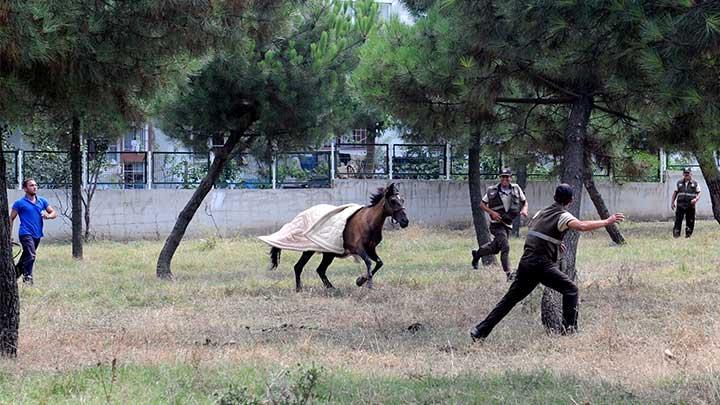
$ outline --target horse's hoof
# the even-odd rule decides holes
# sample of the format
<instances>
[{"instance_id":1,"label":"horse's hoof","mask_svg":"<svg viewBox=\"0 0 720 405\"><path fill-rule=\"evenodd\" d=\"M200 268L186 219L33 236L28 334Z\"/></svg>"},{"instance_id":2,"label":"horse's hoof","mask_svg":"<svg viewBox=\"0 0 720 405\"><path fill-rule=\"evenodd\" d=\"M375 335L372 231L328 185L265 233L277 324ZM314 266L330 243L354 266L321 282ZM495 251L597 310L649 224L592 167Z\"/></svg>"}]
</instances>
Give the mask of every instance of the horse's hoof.
<instances>
[{"instance_id":1,"label":"horse's hoof","mask_svg":"<svg viewBox=\"0 0 720 405\"><path fill-rule=\"evenodd\" d=\"M356 279L356 285L359 287L363 286L366 283L367 279L365 276L361 276Z\"/></svg>"},{"instance_id":2,"label":"horse's hoof","mask_svg":"<svg viewBox=\"0 0 720 405\"><path fill-rule=\"evenodd\" d=\"M297 293L302 292L302 287L296 287L295 292Z\"/></svg>"}]
</instances>

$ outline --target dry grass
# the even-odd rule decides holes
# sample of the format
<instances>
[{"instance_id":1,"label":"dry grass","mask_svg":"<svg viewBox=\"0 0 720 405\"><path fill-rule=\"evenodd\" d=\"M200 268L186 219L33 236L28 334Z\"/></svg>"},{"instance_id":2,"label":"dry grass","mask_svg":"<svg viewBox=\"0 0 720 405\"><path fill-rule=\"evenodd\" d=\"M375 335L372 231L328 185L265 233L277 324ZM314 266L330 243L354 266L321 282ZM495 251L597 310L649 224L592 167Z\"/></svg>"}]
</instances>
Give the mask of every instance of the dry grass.
<instances>
[{"instance_id":1,"label":"dry grass","mask_svg":"<svg viewBox=\"0 0 720 405\"><path fill-rule=\"evenodd\" d=\"M35 288L21 288L22 307L20 353L16 362L0 364L5 371L22 376L57 370L67 373L116 358L122 364L146 365L189 364L211 367L218 365L276 365L280 367L313 362L332 370L347 370L369 376L416 379L470 375L494 375L509 370L531 373L541 371L622 385L626 390L647 396L666 386L684 401L711 402L717 398L720 366L720 325L717 321L720 284L717 277L720 231L715 223L699 221L694 238L673 240L668 223L628 224L623 227L629 245L613 248L603 231L582 237L580 247L581 335L568 338L546 336L539 322L539 289L512 312L484 345L471 345L467 330L484 316L506 291L507 284L499 267L470 271L469 251L474 245L471 230L458 231L418 228L389 232L379 250L386 265L377 276L374 292L355 287L354 280L361 272L360 265L348 260L336 261L327 274L338 290L324 290L314 270L321 258L312 259L304 274L305 292L295 294L292 267L299 254L284 251L279 271L268 272L267 247L255 239L185 241L172 264L176 279L172 284L155 279L153 266L161 244L148 242L90 244L84 262L71 261L69 245L44 245L39 248ZM521 252L521 240L512 240L512 262L516 264ZM417 330L407 328L419 322Z\"/></svg>"}]
</instances>

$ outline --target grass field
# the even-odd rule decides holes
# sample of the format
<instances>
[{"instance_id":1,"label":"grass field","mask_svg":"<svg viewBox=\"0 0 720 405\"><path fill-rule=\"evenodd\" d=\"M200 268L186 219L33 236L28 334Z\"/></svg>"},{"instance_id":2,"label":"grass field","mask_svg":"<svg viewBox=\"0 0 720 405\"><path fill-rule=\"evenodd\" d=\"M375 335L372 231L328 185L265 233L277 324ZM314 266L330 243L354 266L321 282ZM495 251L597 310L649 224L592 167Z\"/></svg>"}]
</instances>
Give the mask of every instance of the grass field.
<instances>
[{"instance_id":1,"label":"grass field","mask_svg":"<svg viewBox=\"0 0 720 405\"><path fill-rule=\"evenodd\" d=\"M173 263L175 282L158 281L153 272L161 242L93 243L86 246L84 262L72 261L69 245L47 244L39 247L34 288L21 287L20 353L15 361L0 360L0 403L300 403L306 400L323 402L418 403L720 403L720 279L720 228L717 223L700 221L693 239L672 240L669 223L622 224L627 246L613 247L604 231L582 236L578 263L581 300L579 336L559 337L546 335L540 323L540 288L516 308L483 345L471 345L468 329L486 315L508 288L499 266L472 271L468 263L474 239L470 230L411 228L388 232L379 252L386 265L375 279L375 291L357 288L353 282L361 272L360 265L349 260L336 261L327 273L337 290L326 291L314 271L321 257L313 257L304 274L305 291L295 294L292 267L299 254L284 251L279 270L268 272L267 247L253 238L193 240L183 243ZM522 240L512 240L512 261L515 265L521 253Z\"/></svg>"}]
</instances>

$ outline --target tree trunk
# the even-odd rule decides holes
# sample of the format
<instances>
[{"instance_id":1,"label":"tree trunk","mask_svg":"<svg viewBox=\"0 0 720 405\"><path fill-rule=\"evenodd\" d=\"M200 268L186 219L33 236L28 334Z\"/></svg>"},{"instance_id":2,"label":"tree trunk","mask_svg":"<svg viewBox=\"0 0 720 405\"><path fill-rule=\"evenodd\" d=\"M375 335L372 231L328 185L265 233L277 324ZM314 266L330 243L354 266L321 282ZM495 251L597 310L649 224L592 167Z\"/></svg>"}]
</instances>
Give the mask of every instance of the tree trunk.
<instances>
[{"instance_id":1,"label":"tree trunk","mask_svg":"<svg viewBox=\"0 0 720 405\"><path fill-rule=\"evenodd\" d=\"M156 271L157 278L165 279L172 279L171 264L172 259L186 231L189 224L197 210L206 196L210 191L222 172L229 158L240 141L245 131L231 131L230 135L224 146L216 150L215 156L212 164L209 169L207 174L203 179L186 205L180 213L173 229L166 240L157 262Z\"/></svg>"},{"instance_id":2,"label":"tree trunk","mask_svg":"<svg viewBox=\"0 0 720 405\"><path fill-rule=\"evenodd\" d=\"M2 145L4 137L4 128L0 128L3 131L0 135L0 178L0 246L3 246L0 250L0 357L15 357L17 353L19 322L19 297L17 281L12 255L11 236L11 230L9 226L8 201L7 191L6 166Z\"/></svg>"},{"instance_id":3,"label":"tree trunk","mask_svg":"<svg viewBox=\"0 0 720 405\"><path fill-rule=\"evenodd\" d=\"M82 216L82 149L80 129L80 120L76 115L72 120L70 150L72 187L71 188L71 198L72 212L71 216L72 230L72 256L76 259L83 259Z\"/></svg>"},{"instance_id":4,"label":"tree trunk","mask_svg":"<svg viewBox=\"0 0 720 405\"><path fill-rule=\"evenodd\" d=\"M89 206L91 202L91 198L89 195L82 201L85 201L83 205L84 207L84 215L85 229L83 237L84 242L88 242L90 238L90 223L91 219L90 214L90 208Z\"/></svg>"},{"instance_id":5,"label":"tree trunk","mask_svg":"<svg viewBox=\"0 0 720 405\"><path fill-rule=\"evenodd\" d=\"M480 143L480 135L478 132L474 137L471 147L469 149L469 164L468 180L472 217L478 246L481 246L490 241L490 234L488 228L488 224L485 213L480 207L480 205L483 195L480 176L480 154L481 150ZM482 261L483 265L491 265L497 262L495 256L483 256Z\"/></svg>"},{"instance_id":6,"label":"tree trunk","mask_svg":"<svg viewBox=\"0 0 720 405\"><path fill-rule=\"evenodd\" d=\"M713 214L714 218L720 223L720 173L713 152L707 148L696 148L694 154L699 164L703 176L706 182L711 201Z\"/></svg>"},{"instance_id":7,"label":"tree trunk","mask_svg":"<svg viewBox=\"0 0 720 405\"><path fill-rule=\"evenodd\" d=\"M584 164L584 143L593 103L591 96L580 96L573 102L571 111L564 134L563 169L561 180L572 187L574 198L567 210L575 216L579 218L582 197ZM562 303L561 295L553 290L545 288L541 304L541 321L548 331L558 333L562 332ZM575 265L579 236L577 231L568 231L564 239L565 249L564 256L561 260L561 269L574 282L576 275Z\"/></svg>"},{"instance_id":8,"label":"tree trunk","mask_svg":"<svg viewBox=\"0 0 720 405\"><path fill-rule=\"evenodd\" d=\"M597 212L601 219L607 219L610 215L608 208L605 204L601 194L594 184L592 161L590 153L586 151L584 161L584 176L583 181L586 189L595 207ZM612 241L619 245L625 244L625 241L616 223L605 227Z\"/></svg>"},{"instance_id":9,"label":"tree trunk","mask_svg":"<svg viewBox=\"0 0 720 405\"><path fill-rule=\"evenodd\" d=\"M526 188L527 184L527 177L528 179L527 168L528 162L524 157L520 157L515 159L514 170L517 183L524 192ZM522 219L519 214L513 221L512 235L515 237L520 237L520 230L522 223Z\"/></svg>"}]
</instances>

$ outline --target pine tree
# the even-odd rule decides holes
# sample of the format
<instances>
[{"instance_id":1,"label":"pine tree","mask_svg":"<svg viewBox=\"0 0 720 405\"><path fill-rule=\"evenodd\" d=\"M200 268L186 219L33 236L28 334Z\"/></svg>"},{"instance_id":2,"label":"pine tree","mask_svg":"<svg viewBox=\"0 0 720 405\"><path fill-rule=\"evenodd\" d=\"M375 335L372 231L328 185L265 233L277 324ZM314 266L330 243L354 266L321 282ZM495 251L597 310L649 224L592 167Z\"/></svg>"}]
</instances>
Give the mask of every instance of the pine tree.
<instances>
[{"instance_id":1,"label":"pine tree","mask_svg":"<svg viewBox=\"0 0 720 405\"><path fill-rule=\"evenodd\" d=\"M8 17L17 22L7 34L12 41L6 44L4 52L12 62L3 73L3 81L17 83L51 116L71 123L70 133L65 142L70 145L72 188L72 203L73 257L82 259L82 231L81 173L83 121L99 116L120 116L129 122L142 121L143 100L150 97L173 76L184 74L195 58L204 56L209 48L234 41L251 31L260 36L265 28L259 22L276 10L278 1L257 2L230 0L208 3L189 0L175 1L99 2L92 0L69 0L49 2L41 0L11 2ZM34 36L48 36L46 32L52 33L44 49L38 46L16 57L17 49Z\"/></svg>"},{"instance_id":2,"label":"pine tree","mask_svg":"<svg viewBox=\"0 0 720 405\"><path fill-rule=\"evenodd\" d=\"M102 116L133 121L142 119L143 101L175 76L183 75L197 58L205 56L210 48L233 42L250 33L258 37L267 32L266 16L274 13L281 1L222 0L213 2L148 0L116 2L100 2L92 0L14 0L0 5L0 121L13 127L30 119L37 106L48 116L71 123L70 136L63 139L71 148L73 257L82 258L81 142L84 121ZM12 356L17 352L18 298L14 273L10 271L9 249L0 249L0 301L0 352ZM6 189L1 186L0 203L7 203ZM7 211L2 210L0 221L8 222ZM0 153L0 166L5 162ZM10 241L0 233L0 239Z\"/></svg>"},{"instance_id":3,"label":"pine tree","mask_svg":"<svg viewBox=\"0 0 720 405\"><path fill-rule=\"evenodd\" d=\"M651 141L672 150L692 152L697 160L708 187L715 219L720 223L720 176L714 151L720 149L720 138L717 124L720 118L716 107L720 101L720 84L717 79L720 74L720 3L713 1L687 1L668 4L653 16L641 15L637 16L643 25L643 49L642 67L654 84L651 94L651 107L656 111L655 118L644 123L651 133Z\"/></svg>"},{"instance_id":4,"label":"pine tree","mask_svg":"<svg viewBox=\"0 0 720 405\"><path fill-rule=\"evenodd\" d=\"M328 129L337 125L337 115L335 103L347 89L347 75L358 63L356 52L374 28L377 20L377 5L369 0L353 2L310 1L287 10L287 22L280 19L273 22L274 31L264 40L254 40L250 37L217 54L187 85L181 87L165 108L161 109L166 132L190 144L203 145L213 137L225 138L224 145L214 151L214 159L208 173L182 211L158 258L156 273L159 278L172 278L171 261L195 212L216 181L231 154L248 146L254 141L273 146L279 150L288 150L300 145L311 144L328 137Z\"/></svg>"}]
</instances>

